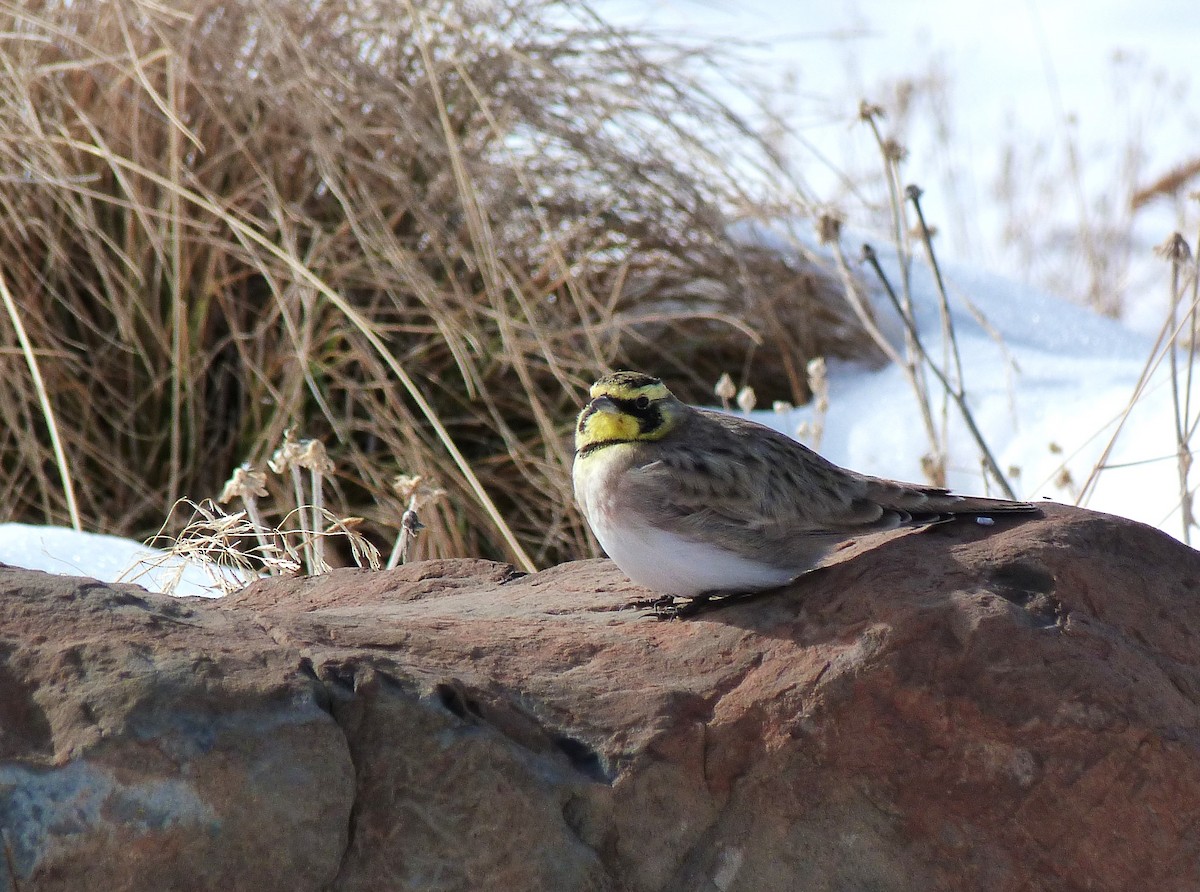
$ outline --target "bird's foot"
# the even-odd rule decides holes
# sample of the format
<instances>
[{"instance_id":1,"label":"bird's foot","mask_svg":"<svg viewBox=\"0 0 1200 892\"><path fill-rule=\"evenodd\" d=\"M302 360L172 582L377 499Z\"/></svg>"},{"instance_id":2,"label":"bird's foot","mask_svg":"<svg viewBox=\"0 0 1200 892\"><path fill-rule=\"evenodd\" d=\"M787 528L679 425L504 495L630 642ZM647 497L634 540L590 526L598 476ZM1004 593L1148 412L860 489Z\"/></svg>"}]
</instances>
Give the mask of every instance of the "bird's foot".
<instances>
[{"instance_id":1,"label":"bird's foot","mask_svg":"<svg viewBox=\"0 0 1200 892\"><path fill-rule=\"evenodd\" d=\"M625 608L643 611L643 617L648 617L660 620L667 620L689 615L694 611L693 605L698 601L707 602L709 595L702 595L692 599L685 599L670 595L663 595L653 598L641 599L628 603Z\"/></svg>"},{"instance_id":2,"label":"bird's foot","mask_svg":"<svg viewBox=\"0 0 1200 892\"><path fill-rule=\"evenodd\" d=\"M711 594L704 593L684 600L673 597L663 599L670 603L661 603L656 606L652 613L648 614L661 621L681 619L696 615L715 605Z\"/></svg>"},{"instance_id":3,"label":"bird's foot","mask_svg":"<svg viewBox=\"0 0 1200 892\"><path fill-rule=\"evenodd\" d=\"M779 587L739 592L723 591L706 592L691 598L682 600L673 596L664 596L635 603L642 609L650 609L646 615L661 620L685 619L704 613L748 602L763 597L769 597L792 585L797 580L793 580L785 585ZM809 578L824 574L826 567L817 567L802 574L796 579Z\"/></svg>"},{"instance_id":4,"label":"bird's foot","mask_svg":"<svg viewBox=\"0 0 1200 892\"><path fill-rule=\"evenodd\" d=\"M642 610L654 612L661 610L670 608L675 604L677 600L674 596L668 595L662 595L654 598L640 599L629 602L625 605L625 609Z\"/></svg>"},{"instance_id":5,"label":"bird's foot","mask_svg":"<svg viewBox=\"0 0 1200 892\"><path fill-rule=\"evenodd\" d=\"M683 619L723 606L726 602L740 597L726 592L701 593L691 598L682 598L674 596L665 596L633 602L629 606L638 609L644 610L643 616L661 621Z\"/></svg>"}]
</instances>

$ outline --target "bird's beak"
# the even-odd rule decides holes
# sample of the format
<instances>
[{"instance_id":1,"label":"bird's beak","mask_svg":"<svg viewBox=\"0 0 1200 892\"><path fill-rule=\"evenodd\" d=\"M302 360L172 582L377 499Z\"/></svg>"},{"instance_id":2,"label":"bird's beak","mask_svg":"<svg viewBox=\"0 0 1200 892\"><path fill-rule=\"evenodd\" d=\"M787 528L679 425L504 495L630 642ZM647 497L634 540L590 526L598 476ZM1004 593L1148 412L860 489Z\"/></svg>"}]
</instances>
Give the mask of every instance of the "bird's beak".
<instances>
[{"instance_id":1,"label":"bird's beak","mask_svg":"<svg viewBox=\"0 0 1200 892\"><path fill-rule=\"evenodd\" d=\"M577 430L580 432L584 431L587 422L595 413L614 414L619 413L619 409L615 403L607 396L601 396L592 400L580 414L577 424Z\"/></svg>"}]
</instances>

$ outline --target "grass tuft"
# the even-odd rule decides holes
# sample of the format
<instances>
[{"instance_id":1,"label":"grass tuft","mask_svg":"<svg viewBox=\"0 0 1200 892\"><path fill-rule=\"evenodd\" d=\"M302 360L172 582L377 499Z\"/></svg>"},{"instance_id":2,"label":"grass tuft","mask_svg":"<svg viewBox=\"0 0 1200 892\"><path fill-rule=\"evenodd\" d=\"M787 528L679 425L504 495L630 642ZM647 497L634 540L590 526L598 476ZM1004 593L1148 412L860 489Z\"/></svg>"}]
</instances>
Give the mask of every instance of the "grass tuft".
<instances>
[{"instance_id":1,"label":"grass tuft","mask_svg":"<svg viewBox=\"0 0 1200 892\"><path fill-rule=\"evenodd\" d=\"M395 542L410 504L390 483L400 473L436 480L447 494L421 510L422 554L500 556L530 567L589 552L592 543L569 494L570 424L585 388L599 373L620 366L649 368L680 384L681 397L701 399L721 370L735 367L763 395L805 401L808 359L865 355L871 342L838 293L837 277L813 262L739 244L729 232L738 217L812 205L776 167L770 148L704 86L718 59L692 48L608 27L585 7L562 0L408 3L378 0L188 2L25 0L0 4L0 267L28 343L0 327L0 501L4 519L56 523L76 517L87 528L142 538L158 529L180 497L216 496L233 466L261 467L291 427L327 445L336 470L323 473L341 514L362 516L361 531L379 546ZM291 503L286 481L271 478L256 526L280 527ZM318 503L300 524L317 532L325 513ZM47 432L54 419L61 451Z\"/></svg>"}]
</instances>

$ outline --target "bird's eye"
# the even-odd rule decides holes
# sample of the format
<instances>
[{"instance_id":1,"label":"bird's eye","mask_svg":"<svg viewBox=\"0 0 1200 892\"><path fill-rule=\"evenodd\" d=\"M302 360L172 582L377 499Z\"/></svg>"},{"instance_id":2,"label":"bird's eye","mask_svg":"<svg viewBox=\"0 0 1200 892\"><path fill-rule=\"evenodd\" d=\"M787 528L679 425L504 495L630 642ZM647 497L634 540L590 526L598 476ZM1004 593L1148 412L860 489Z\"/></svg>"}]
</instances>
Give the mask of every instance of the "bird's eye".
<instances>
[{"instance_id":1,"label":"bird's eye","mask_svg":"<svg viewBox=\"0 0 1200 892\"><path fill-rule=\"evenodd\" d=\"M636 409L643 410L649 407L650 401L647 396L644 395L637 398L634 404Z\"/></svg>"}]
</instances>

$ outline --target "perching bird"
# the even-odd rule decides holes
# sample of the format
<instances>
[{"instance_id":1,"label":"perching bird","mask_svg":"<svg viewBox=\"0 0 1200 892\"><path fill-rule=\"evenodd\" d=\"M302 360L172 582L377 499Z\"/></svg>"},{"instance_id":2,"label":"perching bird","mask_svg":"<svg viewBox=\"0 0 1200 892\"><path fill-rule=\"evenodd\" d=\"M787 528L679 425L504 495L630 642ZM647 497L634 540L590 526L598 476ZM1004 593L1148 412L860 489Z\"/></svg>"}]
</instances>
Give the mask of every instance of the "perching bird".
<instances>
[{"instance_id":1,"label":"perching bird","mask_svg":"<svg viewBox=\"0 0 1200 892\"><path fill-rule=\"evenodd\" d=\"M946 490L871 477L839 467L785 435L748 419L685 405L657 377L627 370L602 377L590 389L591 400L577 419L573 473L575 496L600 544L631 581L663 594L693 598L721 593L747 593L781 586L814 567L840 543L866 534L938 523L956 517L1035 512L1030 503L955 495Z\"/></svg>"}]
</instances>

